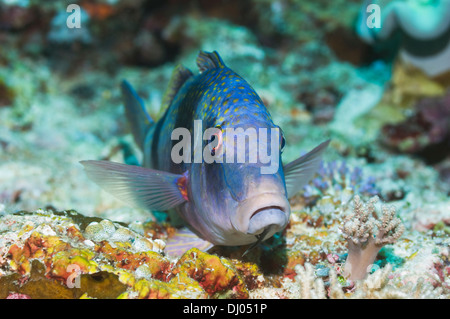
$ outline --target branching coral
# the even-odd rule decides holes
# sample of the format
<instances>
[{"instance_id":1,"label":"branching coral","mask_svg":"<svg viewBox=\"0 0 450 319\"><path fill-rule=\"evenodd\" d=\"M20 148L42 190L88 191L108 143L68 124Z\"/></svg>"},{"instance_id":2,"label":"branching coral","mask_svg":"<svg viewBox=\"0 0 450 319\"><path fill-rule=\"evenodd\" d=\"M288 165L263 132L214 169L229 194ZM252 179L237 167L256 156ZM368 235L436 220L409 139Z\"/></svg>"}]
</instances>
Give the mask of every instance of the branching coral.
<instances>
[{"instance_id":1,"label":"branching coral","mask_svg":"<svg viewBox=\"0 0 450 319\"><path fill-rule=\"evenodd\" d=\"M306 262L304 266L300 265L295 266L295 270L297 273L296 279L300 284L300 299L322 299L326 298L325 289L322 279L315 279L314 274L314 266Z\"/></svg>"},{"instance_id":2,"label":"branching coral","mask_svg":"<svg viewBox=\"0 0 450 319\"><path fill-rule=\"evenodd\" d=\"M382 269L376 271L365 279L365 280L357 282L355 286L355 292L352 297L359 299L395 299L408 298L408 294L404 291L402 291L394 286L390 285L389 275L392 271L392 267L389 263L387 266Z\"/></svg>"},{"instance_id":3,"label":"branching coral","mask_svg":"<svg viewBox=\"0 0 450 319\"><path fill-rule=\"evenodd\" d=\"M373 274L368 275L365 279L357 281L352 290L344 289L339 281L339 277L334 269L330 270L328 279L323 280L314 276L314 266L307 262L303 266L298 264L295 268L297 275L294 280L299 286L294 296L303 299L322 299L326 298L333 299L343 299L347 298L354 299L408 299L412 298L417 299L429 299L446 298L446 287L436 287L432 282L428 281L423 278L419 278L415 283L409 282L407 283L399 282L394 279L396 275L392 276L393 272L393 265L387 264L384 268L376 270Z\"/></svg>"},{"instance_id":4,"label":"branching coral","mask_svg":"<svg viewBox=\"0 0 450 319\"><path fill-rule=\"evenodd\" d=\"M382 246L393 243L404 233L404 227L400 219L395 216L395 208L384 206L382 208L382 215L380 219L375 210L375 204L378 200L377 196L371 198L366 206L362 203L359 196L355 194L354 201L354 209L352 213L345 217L341 230L348 243L348 257L344 269L345 276L352 280L364 279L368 271L368 267L374 262L377 255Z\"/></svg>"},{"instance_id":5,"label":"branching coral","mask_svg":"<svg viewBox=\"0 0 450 319\"><path fill-rule=\"evenodd\" d=\"M440 287L434 287L432 283L420 277L415 283L409 282L405 284L396 284L395 281L390 279L393 270L392 265L388 264L382 269L376 271L364 280L356 282L355 287L355 293L350 297L358 299L436 299L445 298L444 292L444 288Z\"/></svg>"},{"instance_id":6,"label":"branching coral","mask_svg":"<svg viewBox=\"0 0 450 319\"><path fill-rule=\"evenodd\" d=\"M310 183L304 186L302 196L307 202L312 202L319 197L328 196L339 199L344 204L356 193L367 196L373 196L381 192L380 191L375 184L376 180L373 176L364 176L362 168L356 167L352 167L344 161L340 163L336 161L326 163L322 162L315 176Z\"/></svg>"}]
</instances>

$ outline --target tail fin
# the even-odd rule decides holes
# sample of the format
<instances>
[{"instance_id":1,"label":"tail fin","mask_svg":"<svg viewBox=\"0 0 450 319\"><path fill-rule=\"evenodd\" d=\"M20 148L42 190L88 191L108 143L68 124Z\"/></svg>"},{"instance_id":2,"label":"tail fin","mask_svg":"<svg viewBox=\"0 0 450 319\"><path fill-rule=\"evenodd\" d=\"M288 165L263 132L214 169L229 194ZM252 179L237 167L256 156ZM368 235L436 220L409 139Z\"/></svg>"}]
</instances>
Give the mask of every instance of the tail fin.
<instances>
[{"instance_id":1,"label":"tail fin","mask_svg":"<svg viewBox=\"0 0 450 319\"><path fill-rule=\"evenodd\" d=\"M125 112L135 141L138 146L142 149L148 129L154 124L153 120L147 112L144 105L143 100L139 97L137 93L125 79L121 84L122 93L125 105Z\"/></svg>"}]
</instances>

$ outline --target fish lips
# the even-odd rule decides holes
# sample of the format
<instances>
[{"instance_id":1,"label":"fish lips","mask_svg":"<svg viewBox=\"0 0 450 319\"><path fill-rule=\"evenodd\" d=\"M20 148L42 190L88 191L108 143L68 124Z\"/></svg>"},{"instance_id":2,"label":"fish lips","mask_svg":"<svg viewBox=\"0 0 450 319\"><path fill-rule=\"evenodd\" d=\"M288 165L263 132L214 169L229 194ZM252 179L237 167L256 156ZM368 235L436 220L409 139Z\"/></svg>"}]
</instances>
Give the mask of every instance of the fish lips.
<instances>
[{"instance_id":1,"label":"fish lips","mask_svg":"<svg viewBox=\"0 0 450 319\"><path fill-rule=\"evenodd\" d=\"M289 220L290 210L290 206L286 197L279 193L264 193L245 200L239 203L234 220L234 223L232 220L233 227L242 233L255 236L261 234L268 226L272 226L270 230L265 236L267 239L275 233L285 228Z\"/></svg>"},{"instance_id":2,"label":"fish lips","mask_svg":"<svg viewBox=\"0 0 450 319\"><path fill-rule=\"evenodd\" d=\"M264 240L271 237L272 235L281 230L286 226L288 221L285 212L275 205L270 207L266 207L255 212L250 219L247 234L254 235L259 235L263 233L266 228L271 227L271 228L264 236L266 237L261 240Z\"/></svg>"}]
</instances>

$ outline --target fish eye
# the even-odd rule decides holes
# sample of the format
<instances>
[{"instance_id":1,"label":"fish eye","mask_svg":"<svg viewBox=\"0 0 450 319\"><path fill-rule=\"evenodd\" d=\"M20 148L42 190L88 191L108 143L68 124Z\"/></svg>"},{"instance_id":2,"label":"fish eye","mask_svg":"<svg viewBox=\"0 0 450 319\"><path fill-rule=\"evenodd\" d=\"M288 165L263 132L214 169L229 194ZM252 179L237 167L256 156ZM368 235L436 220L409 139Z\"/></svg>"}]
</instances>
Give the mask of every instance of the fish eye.
<instances>
[{"instance_id":1,"label":"fish eye","mask_svg":"<svg viewBox=\"0 0 450 319\"><path fill-rule=\"evenodd\" d=\"M220 150L222 147L223 142L222 135L222 129L220 125L215 126L215 128L219 130L215 133L213 134L211 139L211 143L209 143L210 146L211 156L215 156ZM217 141L215 146L210 145L213 144L214 141Z\"/></svg>"},{"instance_id":2,"label":"fish eye","mask_svg":"<svg viewBox=\"0 0 450 319\"><path fill-rule=\"evenodd\" d=\"M283 132L281 130L280 139L280 151L283 152L285 147L286 142L285 139Z\"/></svg>"}]
</instances>

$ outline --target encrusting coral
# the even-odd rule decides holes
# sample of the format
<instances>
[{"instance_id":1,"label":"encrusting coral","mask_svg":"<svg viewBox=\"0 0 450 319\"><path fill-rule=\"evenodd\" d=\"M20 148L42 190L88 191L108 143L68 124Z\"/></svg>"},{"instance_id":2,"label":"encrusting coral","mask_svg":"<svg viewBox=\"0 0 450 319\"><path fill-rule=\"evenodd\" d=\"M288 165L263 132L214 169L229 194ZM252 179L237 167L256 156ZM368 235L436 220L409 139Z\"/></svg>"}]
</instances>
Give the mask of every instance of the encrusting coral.
<instances>
[{"instance_id":1,"label":"encrusting coral","mask_svg":"<svg viewBox=\"0 0 450 319\"><path fill-rule=\"evenodd\" d=\"M138 231L106 219L87 217L73 211L57 212L39 210L34 213L22 212L0 216L0 298L5 298L14 293L23 294L32 298L173 298L248 298L248 289L261 286L260 273L255 265L231 260L206 253L194 248L188 251L176 260L172 260L164 255L165 241L154 237L162 236L147 228L154 226L151 222Z\"/></svg>"},{"instance_id":2,"label":"encrusting coral","mask_svg":"<svg viewBox=\"0 0 450 319\"><path fill-rule=\"evenodd\" d=\"M348 243L348 256L344 268L344 275L351 280L359 280L364 278L370 270L369 268L373 263L381 247L385 245L394 243L403 233L405 229L400 219L395 216L395 207L382 206L382 215L380 219L375 210L375 204L378 200L377 196L372 197L365 207L357 194L353 201L354 205L354 212L345 217L341 230Z\"/></svg>"}]
</instances>

